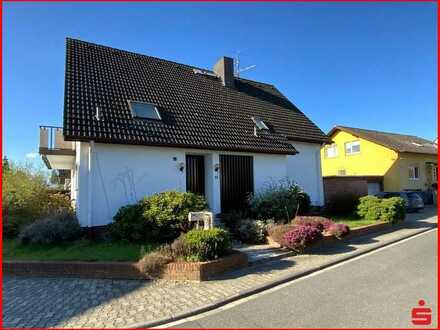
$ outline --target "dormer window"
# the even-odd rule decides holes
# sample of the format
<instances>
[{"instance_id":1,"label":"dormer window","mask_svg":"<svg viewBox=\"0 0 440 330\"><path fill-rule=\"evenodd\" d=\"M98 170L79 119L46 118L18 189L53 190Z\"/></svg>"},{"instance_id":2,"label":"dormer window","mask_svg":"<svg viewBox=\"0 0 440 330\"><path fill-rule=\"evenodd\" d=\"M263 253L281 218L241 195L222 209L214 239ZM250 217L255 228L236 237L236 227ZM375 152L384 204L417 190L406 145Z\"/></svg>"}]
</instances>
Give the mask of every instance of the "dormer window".
<instances>
[{"instance_id":1,"label":"dormer window","mask_svg":"<svg viewBox=\"0 0 440 330\"><path fill-rule=\"evenodd\" d=\"M252 117L252 119L258 129L263 130L269 130L269 128L266 124L261 118L257 117Z\"/></svg>"},{"instance_id":2,"label":"dormer window","mask_svg":"<svg viewBox=\"0 0 440 330\"><path fill-rule=\"evenodd\" d=\"M128 101L133 117L137 118L148 119L161 120L161 118L160 114L156 105L150 103L137 101Z\"/></svg>"}]
</instances>

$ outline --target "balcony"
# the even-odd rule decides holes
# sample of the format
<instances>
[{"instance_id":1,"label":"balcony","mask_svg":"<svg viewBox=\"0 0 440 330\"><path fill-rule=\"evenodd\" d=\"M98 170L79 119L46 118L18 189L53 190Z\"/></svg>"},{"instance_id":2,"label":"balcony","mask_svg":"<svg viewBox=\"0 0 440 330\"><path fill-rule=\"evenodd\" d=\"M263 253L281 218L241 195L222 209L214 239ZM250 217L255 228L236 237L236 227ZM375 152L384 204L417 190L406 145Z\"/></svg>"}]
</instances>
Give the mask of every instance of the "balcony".
<instances>
[{"instance_id":1,"label":"balcony","mask_svg":"<svg viewBox=\"0 0 440 330\"><path fill-rule=\"evenodd\" d=\"M40 126L40 131L39 152L48 169L57 169L62 170L73 169L75 162L75 146L74 142L66 141L64 139L63 132L61 127L47 126Z\"/></svg>"}]
</instances>

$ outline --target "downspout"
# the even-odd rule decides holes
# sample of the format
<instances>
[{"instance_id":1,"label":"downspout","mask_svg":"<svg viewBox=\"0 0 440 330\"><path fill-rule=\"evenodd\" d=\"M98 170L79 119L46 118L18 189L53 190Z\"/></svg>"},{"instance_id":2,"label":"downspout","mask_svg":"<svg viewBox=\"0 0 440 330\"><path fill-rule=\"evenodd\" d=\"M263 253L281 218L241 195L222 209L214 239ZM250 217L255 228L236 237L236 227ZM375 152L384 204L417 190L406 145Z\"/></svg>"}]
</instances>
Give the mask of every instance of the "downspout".
<instances>
[{"instance_id":1,"label":"downspout","mask_svg":"<svg viewBox=\"0 0 440 330\"><path fill-rule=\"evenodd\" d=\"M92 227L92 158L94 146L94 142L92 139L89 144L88 166L88 201L87 206L88 204L87 224L89 228Z\"/></svg>"}]
</instances>

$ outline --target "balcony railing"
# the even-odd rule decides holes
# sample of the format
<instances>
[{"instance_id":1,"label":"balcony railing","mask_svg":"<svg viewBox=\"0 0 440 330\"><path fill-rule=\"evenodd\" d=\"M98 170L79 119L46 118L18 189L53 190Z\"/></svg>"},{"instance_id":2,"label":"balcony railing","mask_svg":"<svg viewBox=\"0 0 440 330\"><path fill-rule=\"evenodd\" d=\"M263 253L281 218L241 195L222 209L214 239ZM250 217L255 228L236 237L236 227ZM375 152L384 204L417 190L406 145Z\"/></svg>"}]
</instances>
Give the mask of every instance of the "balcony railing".
<instances>
[{"instance_id":1,"label":"balcony railing","mask_svg":"<svg viewBox=\"0 0 440 330\"><path fill-rule=\"evenodd\" d=\"M40 126L40 141L39 146L40 154L74 154L75 146L73 142L64 140L63 131L61 127L49 126Z\"/></svg>"}]
</instances>

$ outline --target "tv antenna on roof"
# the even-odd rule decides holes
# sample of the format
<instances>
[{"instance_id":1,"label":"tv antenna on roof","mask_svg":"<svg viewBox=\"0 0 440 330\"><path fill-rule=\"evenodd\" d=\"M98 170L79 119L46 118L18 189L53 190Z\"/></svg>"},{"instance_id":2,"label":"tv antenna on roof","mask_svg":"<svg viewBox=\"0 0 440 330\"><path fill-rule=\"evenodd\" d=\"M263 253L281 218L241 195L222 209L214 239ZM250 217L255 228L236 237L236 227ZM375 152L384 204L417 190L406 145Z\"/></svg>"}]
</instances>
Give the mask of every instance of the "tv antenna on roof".
<instances>
[{"instance_id":1,"label":"tv antenna on roof","mask_svg":"<svg viewBox=\"0 0 440 330\"><path fill-rule=\"evenodd\" d=\"M240 55L241 51L237 51L236 53L235 64L235 75L238 79L240 77L240 73L253 69L257 66L255 65L251 65L241 69L240 66Z\"/></svg>"}]
</instances>

